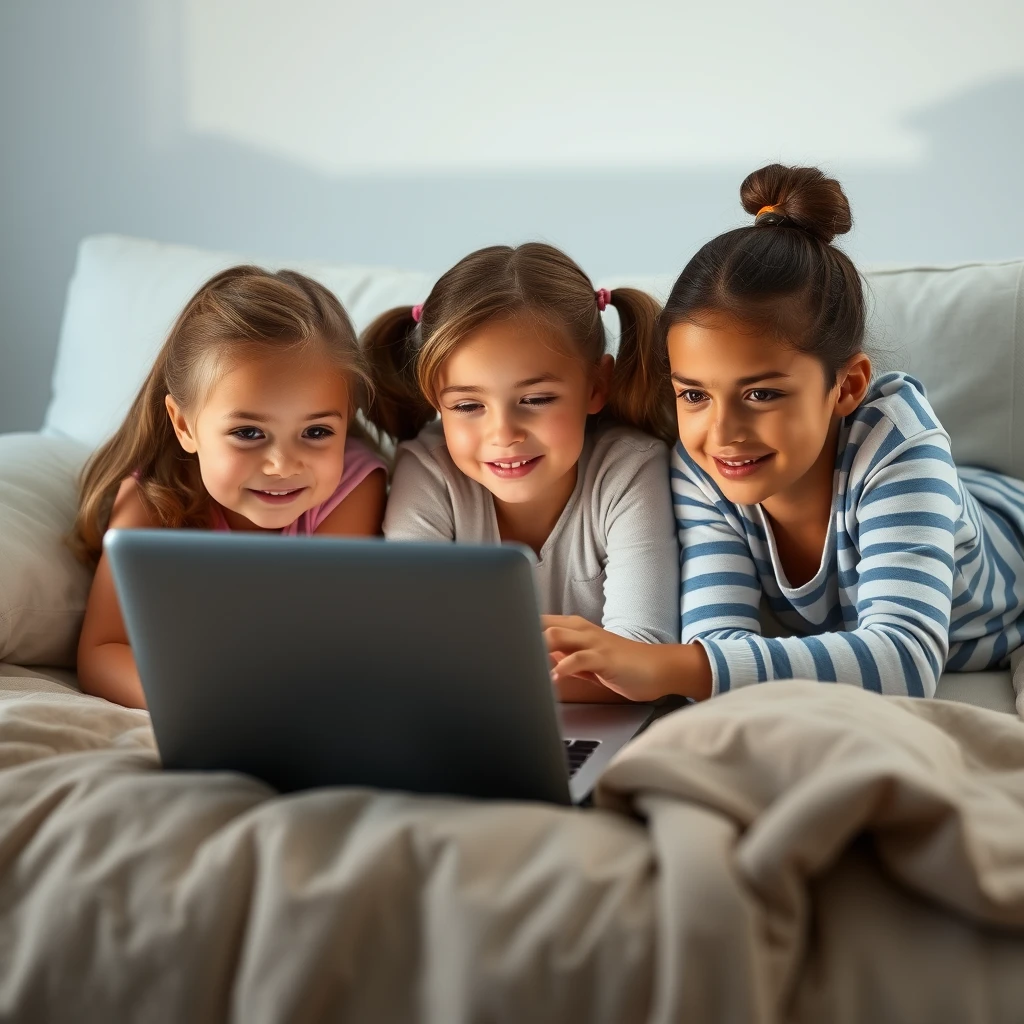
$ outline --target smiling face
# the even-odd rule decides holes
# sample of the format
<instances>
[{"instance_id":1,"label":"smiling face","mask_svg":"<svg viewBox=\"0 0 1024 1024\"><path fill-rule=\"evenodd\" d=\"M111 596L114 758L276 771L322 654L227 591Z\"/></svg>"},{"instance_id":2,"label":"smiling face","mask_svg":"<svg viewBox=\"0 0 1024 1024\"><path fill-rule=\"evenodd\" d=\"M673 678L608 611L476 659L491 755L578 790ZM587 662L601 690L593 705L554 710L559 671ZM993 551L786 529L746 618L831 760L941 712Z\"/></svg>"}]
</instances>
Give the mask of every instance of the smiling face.
<instances>
[{"instance_id":1,"label":"smiling face","mask_svg":"<svg viewBox=\"0 0 1024 1024\"><path fill-rule=\"evenodd\" d=\"M777 496L798 497L802 481L821 476L830 482L834 454L826 448L840 417L854 410L863 394L847 394L845 369L834 387L829 388L819 359L749 330L732 319L720 316L704 327L685 322L670 327L667 336L680 440L690 456L714 480L728 500L737 504L758 504ZM825 474L811 474L812 467L821 466L826 461ZM866 363L870 377L870 364L863 354L855 358Z\"/></svg>"},{"instance_id":2,"label":"smiling face","mask_svg":"<svg viewBox=\"0 0 1024 1024\"><path fill-rule=\"evenodd\" d=\"M197 454L203 483L212 498L223 508L228 524L234 529L282 530L303 513L328 499L342 478L348 418L348 385L343 371L323 357L300 356L286 352L232 362L220 371L197 415L191 416L167 396L168 412L182 448Z\"/></svg>"},{"instance_id":3,"label":"smiling face","mask_svg":"<svg viewBox=\"0 0 1024 1024\"><path fill-rule=\"evenodd\" d=\"M459 470L488 489L498 503L517 504L535 502L563 507L575 485L577 464L584 444L587 416L603 408L607 391L605 365L593 367L571 352L568 342L553 329L529 318L490 322L469 335L444 362L440 373L437 399L449 454Z\"/></svg>"}]
</instances>

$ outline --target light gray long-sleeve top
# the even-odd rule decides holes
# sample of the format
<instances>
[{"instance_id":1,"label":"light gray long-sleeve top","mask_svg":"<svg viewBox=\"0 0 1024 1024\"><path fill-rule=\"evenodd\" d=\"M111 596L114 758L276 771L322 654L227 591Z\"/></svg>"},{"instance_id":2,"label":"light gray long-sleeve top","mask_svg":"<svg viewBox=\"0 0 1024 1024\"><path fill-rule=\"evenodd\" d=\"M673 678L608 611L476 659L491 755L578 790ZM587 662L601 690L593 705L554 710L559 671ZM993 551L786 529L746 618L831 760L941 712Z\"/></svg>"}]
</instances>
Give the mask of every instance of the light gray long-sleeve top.
<instances>
[{"instance_id":1,"label":"light gray long-sleeve top","mask_svg":"<svg viewBox=\"0 0 1024 1024\"><path fill-rule=\"evenodd\" d=\"M680 559L669 484L669 453L666 444L631 427L600 423L588 431L578 466L575 489L540 552L535 571L541 613L579 615L620 635L644 642L679 642ZM441 424L436 421L425 428L415 440L400 444L384 522L384 535L389 540L448 541L497 544L501 541L491 492L456 468L447 450Z\"/></svg>"}]
</instances>

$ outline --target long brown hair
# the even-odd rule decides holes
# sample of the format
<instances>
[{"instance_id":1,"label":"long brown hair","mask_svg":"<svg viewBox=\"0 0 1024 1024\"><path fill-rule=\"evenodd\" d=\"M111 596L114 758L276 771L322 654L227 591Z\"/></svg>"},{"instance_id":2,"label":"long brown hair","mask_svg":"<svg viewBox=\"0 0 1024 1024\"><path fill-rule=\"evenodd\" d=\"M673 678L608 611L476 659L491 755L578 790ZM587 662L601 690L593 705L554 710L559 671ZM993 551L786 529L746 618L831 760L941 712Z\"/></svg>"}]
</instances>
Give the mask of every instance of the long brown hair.
<instances>
[{"instance_id":1,"label":"long brown hair","mask_svg":"<svg viewBox=\"0 0 1024 1024\"><path fill-rule=\"evenodd\" d=\"M559 330L588 363L597 365L605 352L605 335L594 285L573 259L550 245L535 242L516 246L491 246L467 255L439 279L424 302L419 323L413 318L413 307L397 307L376 318L362 334L362 344L371 367L374 394L368 416L385 433L397 441L413 438L436 415L438 384L442 365L469 334L494 319L521 316L537 318ZM638 428L674 444L676 436L666 351L657 338L658 305L653 298L638 289L618 288L610 292L609 303L618 311L620 339L607 406L601 415Z\"/></svg>"},{"instance_id":2,"label":"long brown hair","mask_svg":"<svg viewBox=\"0 0 1024 1024\"><path fill-rule=\"evenodd\" d=\"M704 245L688 263L674 285L659 321L663 337L675 323L703 324L710 313L726 313L820 360L829 388L835 384L839 368L863 348L865 304L862 280L849 257L832 243L835 236L850 231L852 219L848 200L839 182L815 168L771 164L748 175L739 189L743 208L756 219L753 224L724 233Z\"/></svg>"},{"instance_id":3,"label":"long brown hair","mask_svg":"<svg viewBox=\"0 0 1024 1024\"><path fill-rule=\"evenodd\" d=\"M298 358L312 350L332 358L347 376L352 410L364 408L370 387L370 376L351 321L338 299L325 287L298 272L284 270L274 273L249 265L227 269L208 280L188 302L170 332L119 430L92 457L83 471L78 512L69 543L81 560L95 564L101 551L103 537L120 483L131 474L137 478L139 497L156 521L167 527L201 527L207 525L211 501L201 481L197 456L181 449L164 403L169 394L183 410L196 411L220 361L243 355L294 350ZM349 432L361 433L353 418Z\"/></svg>"}]
</instances>

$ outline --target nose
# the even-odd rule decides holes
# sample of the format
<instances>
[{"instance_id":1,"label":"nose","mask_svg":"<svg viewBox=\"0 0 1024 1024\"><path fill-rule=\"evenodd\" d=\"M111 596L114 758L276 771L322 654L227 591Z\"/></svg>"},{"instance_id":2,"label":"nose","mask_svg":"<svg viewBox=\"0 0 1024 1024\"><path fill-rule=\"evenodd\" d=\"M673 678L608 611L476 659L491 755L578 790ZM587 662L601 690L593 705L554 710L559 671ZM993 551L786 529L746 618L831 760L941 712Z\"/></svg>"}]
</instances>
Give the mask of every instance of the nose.
<instances>
[{"instance_id":1,"label":"nose","mask_svg":"<svg viewBox=\"0 0 1024 1024\"><path fill-rule=\"evenodd\" d=\"M263 473L268 476L273 476L285 478L295 475L301 470L301 460L289 444L281 443L274 443L266 452L263 467Z\"/></svg>"},{"instance_id":2,"label":"nose","mask_svg":"<svg viewBox=\"0 0 1024 1024\"><path fill-rule=\"evenodd\" d=\"M508 447L521 442L525 439L525 432L519 424L515 415L507 410L498 408L493 411L489 418L488 430L490 442L499 447Z\"/></svg>"},{"instance_id":3,"label":"nose","mask_svg":"<svg viewBox=\"0 0 1024 1024\"><path fill-rule=\"evenodd\" d=\"M747 433L745 417L742 409L730 402L715 403L709 434L713 443L720 447L725 447L731 444L745 441Z\"/></svg>"}]
</instances>

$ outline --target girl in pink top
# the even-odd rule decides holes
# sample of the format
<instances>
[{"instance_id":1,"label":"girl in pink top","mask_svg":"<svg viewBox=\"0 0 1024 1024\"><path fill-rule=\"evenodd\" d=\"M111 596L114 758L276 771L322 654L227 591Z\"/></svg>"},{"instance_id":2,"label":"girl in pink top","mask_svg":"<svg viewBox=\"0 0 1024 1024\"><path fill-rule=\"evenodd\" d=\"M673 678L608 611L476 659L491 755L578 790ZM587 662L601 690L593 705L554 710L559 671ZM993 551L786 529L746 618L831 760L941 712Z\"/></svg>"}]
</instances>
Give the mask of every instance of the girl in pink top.
<instances>
[{"instance_id":1,"label":"girl in pink top","mask_svg":"<svg viewBox=\"0 0 1024 1024\"><path fill-rule=\"evenodd\" d=\"M366 402L368 375L351 321L336 298L325 287L293 271L270 273L247 265L222 272L202 286L180 315L119 431L92 457L84 472L79 510L72 541L82 558L97 565L78 648L78 678L84 691L129 706L144 706L143 694L101 541L106 528L166 527L261 531L290 535L326 534L379 535L386 493L386 469L354 418Z\"/></svg>"},{"instance_id":2,"label":"girl in pink top","mask_svg":"<svg viewBox=\"0 0 1024 1024\"><path fill-rule=\"evenodd\" d=\"M376 493L383 489L385 462L370 446L351 435L345 439L342 476L333 493L324 501L304 511L293 521L279 530L280 534L290 536L305 536L317 533L351 533L355 531L329 529L331 514L342 505L344 500L373 474L378 475L366 483L368 492ZM233 529L220 505L215 503L211 508L212 529L225 531ZM351 504L344 512L351 518ZM380 533L379 523L373 533Z\"/></svg>"}]
</instances>

